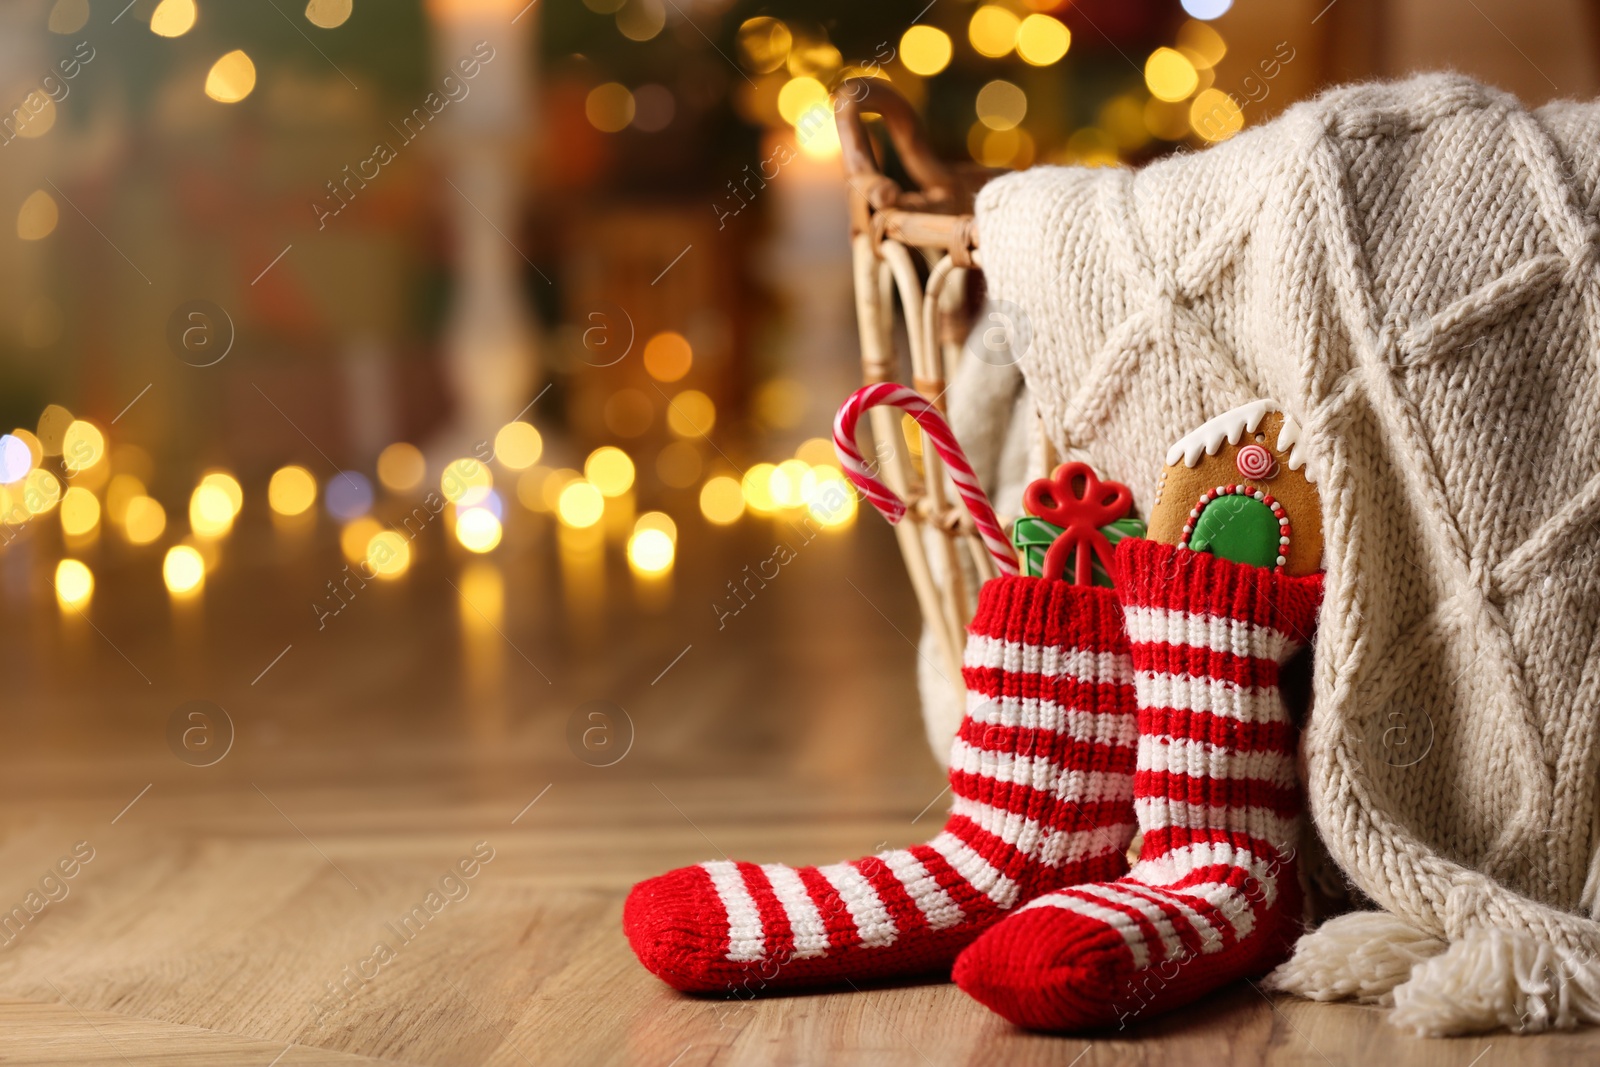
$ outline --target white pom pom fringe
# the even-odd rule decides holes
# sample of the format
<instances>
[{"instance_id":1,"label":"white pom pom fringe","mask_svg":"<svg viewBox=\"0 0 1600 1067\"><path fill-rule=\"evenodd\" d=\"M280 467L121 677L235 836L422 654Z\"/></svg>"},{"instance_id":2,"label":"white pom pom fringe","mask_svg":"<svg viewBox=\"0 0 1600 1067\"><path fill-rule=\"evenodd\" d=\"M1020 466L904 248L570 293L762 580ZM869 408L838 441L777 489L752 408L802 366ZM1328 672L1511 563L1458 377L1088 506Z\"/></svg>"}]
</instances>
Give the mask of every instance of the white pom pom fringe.
<instances>
[{"instance_id":1,"label":"white pom pom fringe","mask_svg":"<svg viewBox=\"0 0 1600 1067\"><path fill-rule=\"evenodd\" d=\"M1300 938L1290 959L1267 976L1266 986L1311 999L1326 1001L1354 998L1367 1003L1388 1003L1391 992L1409 977L1414 966L1447 950L1447 942L1422 933L1403 920L1383 911L1348 913L1332 919Z\"/></svg>"},{"instance_id":2,"label":"white pom pom fringe","mask_svg":"<svg viewBox=\"0 0 1600 1067\"><path fill-rule=\"evenodd\" d=\"M1475 930L1451 944L1447 951L1417 966L1409 981L1393 990L1395 1007L1389 1019L1397 1026L1425 1036L1445 1036L1505 1028L1517 1033L1532 1033L1600 1023L1600 964L1592 958L1575 956L1525 934L1493 929Z\"/></svg>"},{"instance_id":3,"label":"white pom pom fringe","mask_svg":"<svg viewBox=\"0 0 1600 1067\"><path fill-rule=\"evenodd\" d=\"M1266 987L1321 1001L1348 999L1394 1005L1388 1019L1398 1027L1423 1036L1441 1037L1502 1029L1525 1034L1600 1023L1600 960L1573 955L1525 934L1493 929L1474 930L1452 943L1422 933L1403 920L1384 912L1360 912L1339 916L1301 938L1291 959L1267 976Z\"/></svg>"}]
</instances>

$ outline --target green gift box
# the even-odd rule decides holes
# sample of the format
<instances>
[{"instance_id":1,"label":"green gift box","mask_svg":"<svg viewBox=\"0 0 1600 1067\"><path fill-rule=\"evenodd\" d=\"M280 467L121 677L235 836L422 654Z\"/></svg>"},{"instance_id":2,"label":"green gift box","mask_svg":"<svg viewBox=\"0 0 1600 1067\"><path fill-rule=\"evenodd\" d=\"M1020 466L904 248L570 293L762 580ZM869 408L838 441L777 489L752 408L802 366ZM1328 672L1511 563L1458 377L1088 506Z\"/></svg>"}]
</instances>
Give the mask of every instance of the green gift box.
<instances>
[{"instance_id":1,"label":"green gift box","mask_svg":"<svg viewBox=\"0 0 1600 1067\"><path fill-rule=\"evenodd\" d=\"M1062 528L1043 519L1025 515L1015 521L1011 534L1012 544L1017 551L1023 576L1041 577L1045 558L1050 545L1064 532ZM1141 520L1129 517L1099 528L1113 549L1124 537L1143 537L1146 532L1146 524ZM1113 583L1098 554L1093 554L1092 579L1097 586L1112 587Z\"/></svg>"}]
</instances>

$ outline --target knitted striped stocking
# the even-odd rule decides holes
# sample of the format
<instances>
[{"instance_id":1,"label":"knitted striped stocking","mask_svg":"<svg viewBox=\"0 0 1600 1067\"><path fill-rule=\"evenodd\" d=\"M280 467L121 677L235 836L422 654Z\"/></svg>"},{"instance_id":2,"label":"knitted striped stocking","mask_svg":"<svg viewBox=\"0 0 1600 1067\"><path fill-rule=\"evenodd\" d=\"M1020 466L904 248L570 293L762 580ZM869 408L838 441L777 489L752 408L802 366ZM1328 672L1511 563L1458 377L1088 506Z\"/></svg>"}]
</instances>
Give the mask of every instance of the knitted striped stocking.
<instances>
[{"instance_id":1,"label":"knitted striped stocking","mask_svg":"<svg viewBox=\"0 0 1600 1067\"><path fill-rule=\"evenodd\" d=\"M964 654L968 704L950 759L951 813L943 831L924 844L821 868L715 861L676 870L636 885L625 905L622 925L642 965L681 991L751 994L774 989L945 971L961 948L1017 905L1056 887L1115 876L1126 869L1125 853L1133 832L1132 790L1136 732L1132 672L1120 608L1112 590L1028 577L1001 577L984 584Z\"/></svg>"},{"instance_id":2,"label":"knitted striped stocking","mask_svg":"<svg viewBox=\"0 0 1600 1067\"><path fill-rule=\"evenodd\" d=\"M1293 731L1278 689L1279 666L1307 641L1320 607L1322 576L1291 577L1140 538L1121 543L1116 560L1138 691L1139 740L1134 802L1144 839L1139 860L1123 879L1067 888L1039 897L974 942L957 960L953 977L966 992L1019 1025L1050 1030L1102 1027L1169 1010L1239 977L1266 971L1285 958L1298 931L1301 896L1293 854L1303 802L1296 778Z\"/></svg>"}]
</instances>

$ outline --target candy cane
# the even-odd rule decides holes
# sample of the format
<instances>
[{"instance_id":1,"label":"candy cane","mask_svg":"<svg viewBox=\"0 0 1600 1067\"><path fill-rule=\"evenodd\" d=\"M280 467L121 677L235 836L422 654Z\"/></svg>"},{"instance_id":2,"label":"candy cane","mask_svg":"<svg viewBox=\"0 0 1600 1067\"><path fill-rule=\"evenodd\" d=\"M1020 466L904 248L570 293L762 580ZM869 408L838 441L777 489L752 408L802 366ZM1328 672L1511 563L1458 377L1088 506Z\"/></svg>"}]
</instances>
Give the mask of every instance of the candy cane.
<instances>
[{"instance_id":1,"label":"candy cane","mask_svg":"<svg viewBox=\"0 0 1600 1067\"><path fill-rule=\"evenodd\" d=\"M856 444L856 426L863 412L880 404L896 407L911 415L927 433L962 498L978 532L1003 575L1019 574L1013 547L1004 534L989 501L947 422L934 406L914 390L890 382L863 387L851 395L841 407L834 422L834 445L843 469L849 479L892 525L905 515L906 505L869 470Z\"/></svg>"}]
</instances>

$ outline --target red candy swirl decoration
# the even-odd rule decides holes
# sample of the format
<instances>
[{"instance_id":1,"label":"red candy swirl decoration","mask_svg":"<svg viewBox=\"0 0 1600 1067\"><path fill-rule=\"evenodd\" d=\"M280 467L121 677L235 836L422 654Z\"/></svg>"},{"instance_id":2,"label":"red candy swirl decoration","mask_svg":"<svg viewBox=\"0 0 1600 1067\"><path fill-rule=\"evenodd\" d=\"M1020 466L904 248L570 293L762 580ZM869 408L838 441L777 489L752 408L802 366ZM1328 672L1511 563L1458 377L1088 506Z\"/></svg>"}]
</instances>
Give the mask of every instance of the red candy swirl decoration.
<instances>
[{"instance_id":1,"label":"red candy swirl decoration","mask_svg":"<svg viewBox=\"0 0 1600 1067\"><path fill-rule=\"evenodd\" d=\"M1239 473L1248 479L1269 479L1275 471L1276 461L1271 452L1260 444L1250 444L1237 451L1235 462Z\"/></svg>"},{"instance_id":2,"label":"red candy swirl decoration","mask_svg":"<svg viewBox=\"0 0 1600 1067\"><path fill-rule=\"evenodd\" d=\"M1023 493L1024 508L1031 514L1061 527L1063 531L1051 544L1045 556L1041 577L1046 580L1063 578L1069 555L1074 557L1074 585L1091 585L1093 580L1092 554L1097 555L1110 574L1112 554L1109 541L1099 528L1123 519L1131 510L1132 491L1124 484L1101 480L1087 463L1073 462L1059 466L1051 477L1033 481Z\"/></svg>"}]
</instances>

